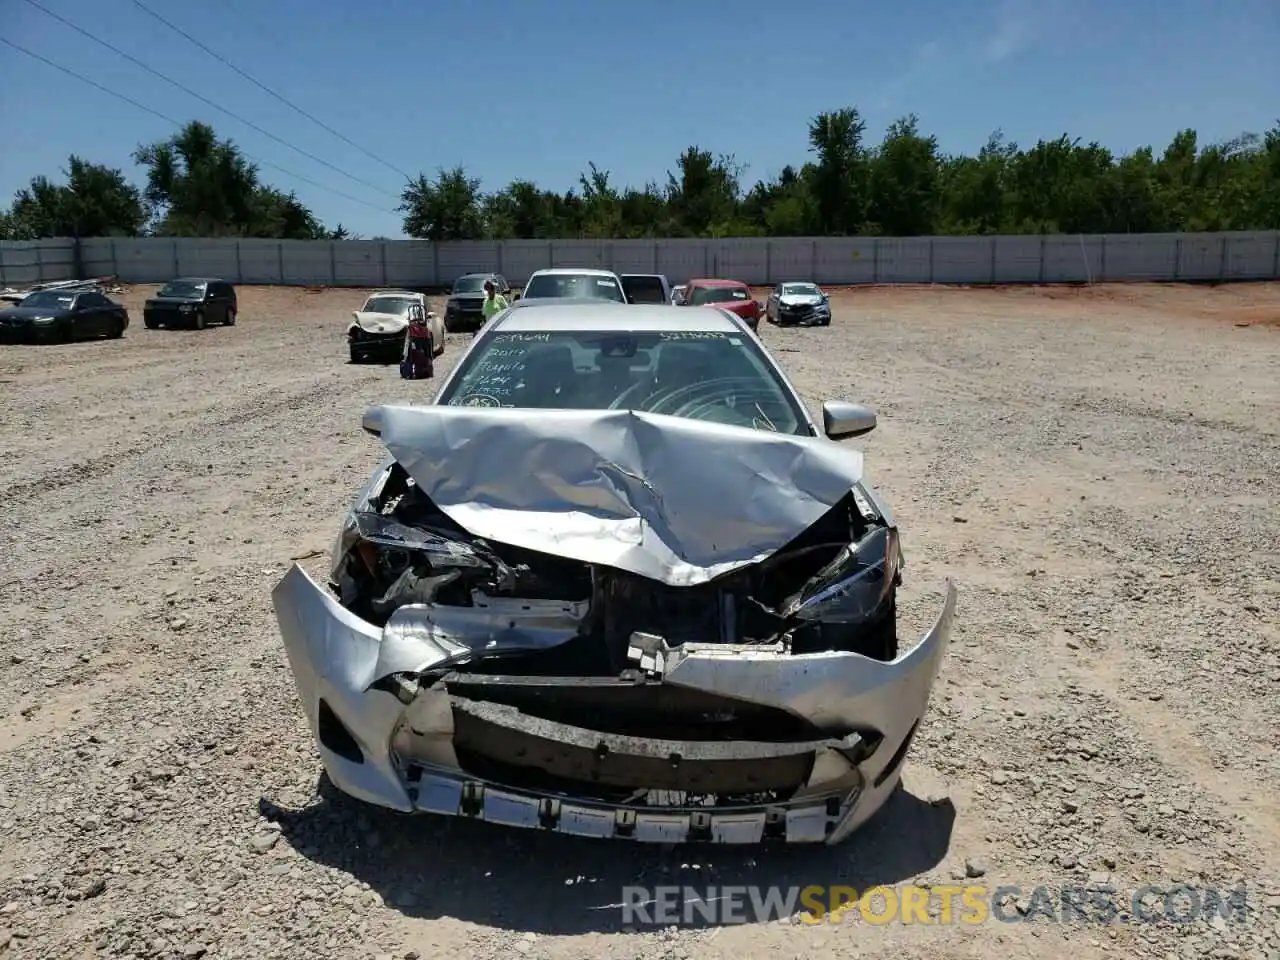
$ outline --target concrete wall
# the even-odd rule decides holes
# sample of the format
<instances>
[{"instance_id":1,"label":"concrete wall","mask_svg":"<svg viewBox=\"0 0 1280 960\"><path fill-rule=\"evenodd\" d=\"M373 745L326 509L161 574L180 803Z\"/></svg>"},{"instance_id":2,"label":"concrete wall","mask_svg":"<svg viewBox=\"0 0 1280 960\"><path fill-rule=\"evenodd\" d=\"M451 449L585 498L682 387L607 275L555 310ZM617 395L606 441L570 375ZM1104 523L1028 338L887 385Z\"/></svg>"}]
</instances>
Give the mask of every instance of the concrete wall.
<instances>
[{"instance_id":1,"label":"concrete wall","mask_svg":"<svg viewBox=\"0 0 1280 960\"><path fill-rule=\"evenodd\" d=\"M27 284L76 278L75 241L66 237L31 241L0 241L0 287L11 285L22 287Z\"/></svg>"},{"instance_id":2,"label":"concrete wall","mask_svg":"<svg viewBox=\"0 0 1280 960\"><path fill-rule=\"evenodd\" d=\"M92 238L80 241L79 259L82 276L116 275L124 282L157 283L180 275L215 276L241 283L348 286L430 286L446 284L466 272L497 271L519 285L535 270L551 266L593 266L624 272L661 272L675 284L696 277L728 277L760 285L787 279L811 279L827 285L878 283L1025 283L1280 279L1280 230L1213 234L1089 235L905 238L784 238L617 240L525 240L434 243L423 241L286 241L247 239ZM0 242L0 286L77 277L75 240L52 239L27 242Z\"/></svg>"}]
</instances>

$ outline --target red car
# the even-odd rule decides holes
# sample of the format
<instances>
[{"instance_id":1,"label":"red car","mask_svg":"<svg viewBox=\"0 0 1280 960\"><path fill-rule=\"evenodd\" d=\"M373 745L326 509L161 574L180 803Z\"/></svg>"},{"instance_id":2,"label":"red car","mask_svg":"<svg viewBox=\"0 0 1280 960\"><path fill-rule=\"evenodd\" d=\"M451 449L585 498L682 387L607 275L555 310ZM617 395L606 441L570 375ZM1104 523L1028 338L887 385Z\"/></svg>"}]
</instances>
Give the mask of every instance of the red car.
<instances>
[{"instance_id":1,"label":"red car","mask_svg":"<svg viewBox=\"0 0 1280 960\"><path fill-rule=\"evenodd\" d=\"M717 279L695 279L688 282L684 294L683 306L716 306L734 313L743 319L752 330L756 329L763 312L762 304L754 299L748 286L740 281Z\"/></svg>"}]
</instances>

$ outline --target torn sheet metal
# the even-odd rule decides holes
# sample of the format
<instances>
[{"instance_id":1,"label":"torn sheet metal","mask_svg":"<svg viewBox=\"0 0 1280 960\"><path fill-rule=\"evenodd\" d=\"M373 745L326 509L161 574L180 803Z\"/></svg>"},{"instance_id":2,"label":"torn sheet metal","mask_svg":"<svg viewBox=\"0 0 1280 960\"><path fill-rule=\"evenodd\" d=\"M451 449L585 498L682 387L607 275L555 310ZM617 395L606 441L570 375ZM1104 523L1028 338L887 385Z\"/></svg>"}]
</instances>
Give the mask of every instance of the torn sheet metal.
<instances>
[{"instance_id":1,"label":"torn sheet metal","mask_svg":"<svg viewBox=\"0 0 1280 960\"><path fill-rule=\"evenodd\" d=\"M636 411L542 410L432 406L384 406L370 411L369 421L380 423L382 441L428 497L449 517L475 536L590 563L610 566L674 586L693 586L768 557L820 519L862 478L862 454L822 438L799 437Z\"/></svg>"}]
</instances>

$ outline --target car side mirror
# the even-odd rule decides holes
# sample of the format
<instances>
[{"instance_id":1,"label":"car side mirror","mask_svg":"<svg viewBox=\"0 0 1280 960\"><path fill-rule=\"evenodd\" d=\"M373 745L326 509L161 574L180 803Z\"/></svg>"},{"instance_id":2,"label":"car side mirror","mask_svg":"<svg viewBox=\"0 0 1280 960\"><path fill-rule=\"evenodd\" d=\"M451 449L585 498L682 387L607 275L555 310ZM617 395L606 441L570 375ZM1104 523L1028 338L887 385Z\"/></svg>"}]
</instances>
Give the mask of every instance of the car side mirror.
<instances>
[{"instance_id":1,"label":"car side mirror","mask_svg":"<svg viewBox=\"0 0 1280 960\"><path fill-rule=\"evenodd\" d=\"M829 439L844 439L864 435L874 430L877 424L876 412L865 406L841 400L830 400L823 403L822 407L824 431Z\"/></svg>"}]
</instances>

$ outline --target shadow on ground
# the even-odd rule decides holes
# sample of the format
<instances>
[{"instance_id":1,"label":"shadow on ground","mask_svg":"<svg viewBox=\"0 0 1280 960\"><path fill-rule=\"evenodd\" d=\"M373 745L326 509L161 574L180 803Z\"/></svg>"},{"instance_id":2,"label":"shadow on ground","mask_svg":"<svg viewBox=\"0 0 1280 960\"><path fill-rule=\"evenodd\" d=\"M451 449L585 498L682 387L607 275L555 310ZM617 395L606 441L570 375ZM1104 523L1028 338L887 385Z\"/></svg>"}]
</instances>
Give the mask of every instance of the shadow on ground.
<instances>
[{"instance_id":1,"label":"shadow on ground","mask_svg":"<svg viewBox=\"0 0 1280 960\"><path fill-rule=\"evenodd\" d=\"M402 815L343 797L322 775L317 803L297 810L282 809L264 798L259 804L262 815L280 824L284 839L308 859L342 870L368 885L405 916L428 919L446 917L507 929L553 935L621 931L629 922L622 908L624 887L742 885L791 887L848 885L860 891L872 885L897 883L930 870L946 856L956 812L950 800L927 801L899 788L873 819L841 846L715 847L708 845L659 846L622 841L585 840L433 815ZM680 918L681 926L714 926L696 911Z\"/></svg>"}]
</instances>

